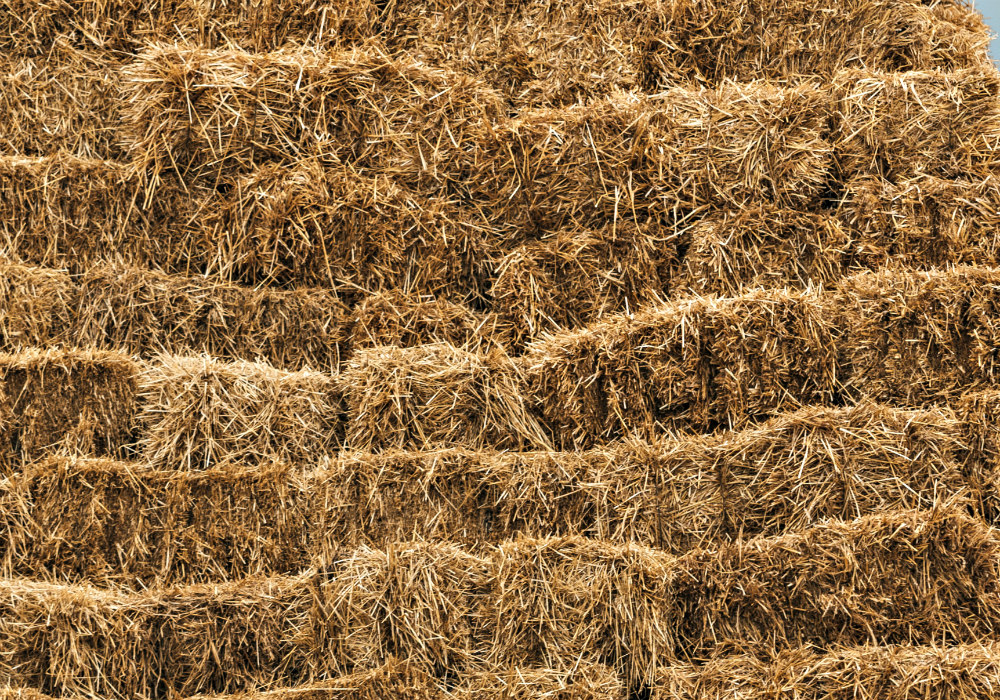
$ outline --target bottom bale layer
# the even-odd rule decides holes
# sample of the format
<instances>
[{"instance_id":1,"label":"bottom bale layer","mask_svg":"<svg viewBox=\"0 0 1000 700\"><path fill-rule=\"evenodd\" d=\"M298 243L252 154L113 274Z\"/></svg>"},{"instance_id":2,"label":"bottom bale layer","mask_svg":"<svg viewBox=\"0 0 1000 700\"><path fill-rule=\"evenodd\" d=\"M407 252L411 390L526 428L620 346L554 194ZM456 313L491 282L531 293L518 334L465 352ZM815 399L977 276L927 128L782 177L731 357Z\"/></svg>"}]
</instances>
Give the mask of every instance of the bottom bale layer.
<instances>
[{"instance_id":1,"label":"bottom bale layer","mask_svg":"<svg viewBox=\"0 0 1000 700\"><path fill-rule=\"evenodd\" d=\"M1000 542L991 528L959 511L899 511L843 523L827 523L794 535L758 539L675 557L653 549L578 538L522 539L475 555L452 545L417 543L333 553L301 575L130 593L11 579L0 581L0 682L64 696L156 696L238 692L304 683L380 666L389 658L403 658L440 681L470 673L541 667L566 672L584 663L610 666L630 689L653 684L664 661L709 658L737 648L760 658L810 645L822 649L863 644L960 644L994 640L1000 617Z\"/></svg>"}]
</instances>

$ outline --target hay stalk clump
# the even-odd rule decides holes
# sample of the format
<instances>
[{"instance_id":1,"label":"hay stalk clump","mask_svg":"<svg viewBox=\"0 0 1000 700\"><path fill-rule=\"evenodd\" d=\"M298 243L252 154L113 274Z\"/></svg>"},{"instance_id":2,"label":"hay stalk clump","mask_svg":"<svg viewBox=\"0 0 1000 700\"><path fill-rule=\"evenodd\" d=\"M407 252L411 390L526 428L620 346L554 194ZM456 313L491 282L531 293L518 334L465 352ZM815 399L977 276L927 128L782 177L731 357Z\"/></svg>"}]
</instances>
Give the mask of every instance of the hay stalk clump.
<instances>
[{"instance_id":1,"label":"hay stalk clump","mask_svg":"<svg viewBox=\"0 0 1000 700\"><path fill-rule=\"evenodd\" d=\"M138 447L144 460L152 466L169 469L201 470L223 462L235 461L250 464L276 461L301 467L310 464L339 445L342 435L340 394L333 377L312 371L284 372L265 364L242 361L226 363L205 357L164 356L142 373L139 385L140 410L137 418L141 429Z\"/></svg>"},{"instance_id":2,"label":"hay stalk clump","mask_svg":"<svg viewBox=\"0 0 1000 700\"><path fill-rule=\"evenodd\" d=\"M70 324L76 300L76 289L69 275L63 271L24 265L12 262L1 262L0 267L0 348L5 351L14 351L34 346L57 345L69 342L71 338L67 331Z\"/></svg>"},{"instance_id":3,"label":"hay stalk clump","mask_svg":"<svg viewBox=\"0 0 1000 700\"><path fill-rule=\"evenodd\" d=\"M443 343L435 343L408 348L385 346L359 350L352 355L338 380L347 405L347 445L353 450L376 451L394 448L419 448L450 445L477 448L518 449L524 447L544 448L550 444L546 433L528 410L523 395L523 381L518 367L499 349L478 355Z\"/></svg>"},{"instance_id":4,"label":"hay stalk clump","mask_svg":"<svg viewBox=\"0 0 1000 700\"><path fill-rule=\"evenodd\" d=\"M30 348L18 353L0 355L0 443L4 447L0 457L0 470L15 470L23 463L54 453L63 453L99 456L120 456L130 448L133 438L139 369L129 357L110 351L68 350Z\"/></svg>"}]
</instances>

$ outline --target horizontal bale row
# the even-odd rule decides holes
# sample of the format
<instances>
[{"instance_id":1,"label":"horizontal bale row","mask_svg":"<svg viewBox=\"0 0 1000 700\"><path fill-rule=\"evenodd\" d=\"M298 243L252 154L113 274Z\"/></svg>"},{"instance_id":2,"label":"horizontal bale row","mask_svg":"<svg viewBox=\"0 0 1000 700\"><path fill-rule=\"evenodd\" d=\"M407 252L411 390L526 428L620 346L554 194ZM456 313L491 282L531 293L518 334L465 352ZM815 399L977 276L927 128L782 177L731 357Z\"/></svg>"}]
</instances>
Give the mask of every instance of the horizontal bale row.
<instances>
[{"instance_id":1,"label":"horizontal bale row","mask_svg":"<svg viewBox=\"0 0 1000 700\"><path fill-rule=\"evenodd\" d=\"M390 657L402 658L437 678L455 678L471 671L540 667L564 672L583 662L611 666L629 688L653 683L659 668L673 660L703 658L734 646L762 656L810 645L823 649L841 645L965 643L993 641L997 622L997 580L1000 552L994 531L980 522L952 510L890 512L846 523L825 523L798 534L754 540L675 557L653 550L577 538L521 539L477 556L450 545L404 544L345 552L300 575L133 594L13 579L0 582L0 678L5 685L27 686L57 695L161 697L165 694L225 693L299 684L381 665Z\"/></svg>"},{"instance_id":2,"label":"horizontal bale row","mask_svg":"<svg viewBox=\"0 0 1000 700\"><path fill-rule=\"evenodd\" d=\"M754 536L794 534L828 518L848 519L889 510L952 504L995 522L1000 454L978 448L983 424L964 412L967 424L948 411L903 411L875 405L846 409L809 409L776 419L761 427L720 436L626 443L587 451L510 453L452 448L416 452L340 453L309 472L278 464L221 463L199 472L151 468L147 464L57 457L27 467L0 485L0 529L7 535L0 547L0 565L7 576L145 587L229 580L258 575L293 573L342 550L366 546L379 548L414 539L460 543L474 549L522 536L580 536L680 553Z\"/></svg>"},{"instance_id":3,"label":"horizontal bale row","mask_svg":"<svg viewBox=\"0 0 1000 700\"><path fill-rule=\"evenodd\" d=\"M719 700L736 697L752 700L880 700L887 697L910 698L945 698L968 699L993 697L1000 679L1000 649L993 641L975 644L950 646L873 646L845 649L825 654L804 650L793 652L775 662L766 663L751 657L739 655L712 661L702 666L680 665L661 668L650 688L650 697L656 700Z\"/></svg>"},{"instance_id":4,"label":"horizontal bale row","mask_svg":"<svg viewBox=\"0 0 1000 700\"><path fill-rule=\"evenodd\" d=\"M952 401L971 391L991 389L996 385L997 316L995 310L1000 274L995 268L962 267L923 273L887 271L849 276L833 291L753 291L733 298L693 297L650 308L636 314L611 317L580 330L556 334L533 343L521 361L527 376L527 392L559 443L585 446L643 430L653 434L666 427L705 430L752 421L807 404L836 405L861 399L917 405Z\"/></svg>"}]
</instances>

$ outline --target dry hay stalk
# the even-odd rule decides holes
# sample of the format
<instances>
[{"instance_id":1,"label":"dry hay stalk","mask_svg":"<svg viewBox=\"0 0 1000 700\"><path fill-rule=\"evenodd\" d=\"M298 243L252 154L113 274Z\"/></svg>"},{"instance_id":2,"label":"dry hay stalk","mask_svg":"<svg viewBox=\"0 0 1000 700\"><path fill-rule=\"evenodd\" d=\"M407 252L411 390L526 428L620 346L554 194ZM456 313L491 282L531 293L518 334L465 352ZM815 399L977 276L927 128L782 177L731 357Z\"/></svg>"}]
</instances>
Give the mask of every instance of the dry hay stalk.
<instances>
[{"instance_id":1,"label":"dry hay stalk","mask_svg":"<svg viewBox=\"0 0 1000 700\"><path fill-rule=\"evenodd\" d=\"M61 38L43 56L27 57L13 56L0 59L0 108L5 116L0 128L0 150L9 155L42 156L59 150L83 158L112 159L119 154L114 126L118 121L117 69L121 58L102 50L78 50L70 46L67 38ZM0 27L4 18L4 8L0 2Z\"/></svg>"},{"instance_id":2,"label":"dry hay stalk","mask_svg":"<svg viewBox=\"0 0 1000 700\"><path fill-rule=\"evenodd\" d=\"M606 315L640 307L653 301L669 290L672 269L677 263L679 239L648 225L640 226L624 221L598 229L562 229L550 237L526 243L509 252L497 263L492 291L494 309L510 326L517 348L546 331L576 327L599 319Z\"/></svg>"},{"instance_id":3,"label":"dry hay stalk","mask_svg":"<svg viewBox=\"0 0 1000 700\"><path fill-rule=\"evenodd\" d=\"M1000 226L1000 181L991 175L981 180L966 179L946 180L930 175L922 175L893 184L878 177L860 177L848 183L837 215L859 240L859 259L866 267L874 267L887 260L911 266L962 264L995 265L1000 263L1000 238L993 234Z\"/></svg>"},{"instance_id":4,"label":"dry hay stalk","mask_svg":"<svg viewBox=\"0 0 1000 700\"><path fill-rule=\"evenodd\" d=\"M949 178L972 177L994 171L999 163L1000 137L1000 76L992 66L949 73L923 72L875 74L865 71L848 71L834 77L833 91L837 98L837 128L834 137L839 168L845 179L860 173L876 174L895 182L920 174Z\"/></svg>"},{"instance_id":5,"label":"dry hay stalk","mask_svg":"<svg viewBox=\"0 0 1000 700\"><path fill-rule=\"evenodd\" d=\"M99 456L119 456L132 444L139 368L126 356L114 352L31 348L15 354L0 354L0 471L16 468L20 463L58 452Z\"/></svg>"},{"instance_id":6,"label":"dry hay stalk","mask_svg":"<svg viewBox=\"0 0 1000 700\"><path fill-rule=\"evenodd\" d=\"M426 67L406 59L394 59L375 49L323 53L310 49L290 49L267 54L251 54L232 49L211 50L183 45L156 45L143 52L123 71L124 137L132 168L158 183L161 172L174 171L187 181L202 176L211 184L266 162L289 165L310 159L376 168L406 182L432 182L437 189L459 185L451 180L465 167L491 121L504 114L500 97L469 76Z\"/></svg>"},{"instance_id":7,"label":"dry hay stalk","mask_svg":"<svg viewBox=\"0 0 1000 700\"><path fill-rule=\"evenodd\" d=\"M443 342L407 348L385 346L359 350L352 355L338 380L347 405L347 446L363 451L455 445L477 448L544 448L549 446L548 437L526 407L520 370L501 350L491 350L484 354L471 353Z\"/></svg>"},{"instance_id":8,"label":"dry hay stalk","mask_svg":"<svg viewBox=\"0 0 1000 700\"><path fill-rule=\"evenodd\" d=\"M365 297L353 310L351 315L350 346L353 350L388 345L411 347L431 343L447 343L463 349L472 349L507 346L510 329L494 313L479 313L465 305L404 292L398 289L390 289Z\"/></svg>"},{"instance_id":9,"label":"dry hay stalk","mask_svg":"<svg viewBox=\"0 0 1000 700\"><path fill-rule=\"evenodd\" d=\"M964 473L970 484L979 509L987 522L996 523L1000 520L1000 391L991 389L984 392L966 394L959 399L955 408L962 430L962 448L959 455Z\"/></svg>"},{"instance_id":10,"label":"dry hay stalk","mask_svg":"<svg viewBox=\"0 0 1000 700\"><path fill-rule=\"evenodd\" d=\"M70 340L67 330L70 325L77 297L76 288L68 274L62 271L35 267L0 261L0 351L10 351L24 349L31 346L58 345Z\"/></svg>"},{"instance_id":11,"label":"dry hay stalk","mask_svg":"<svg viewBox=\"0 0 1000 700\"><path fill-rule=\"evenodd\" d=\"M725 79L746 80L761 78L782 79L799 76L829 76L844 68L862 64L873 71L953 69L988 65L987 48L991 35L979 12L957 0L926 4L917 0L881 0L859 3L845 3L840 0L801 1L745 0L701 0L697 2L674 0L660 5L650 32L652 43L645 58L645 88L656 89L693 79L715 84Z\"/></svg>"},{"instance_id":12,"label":"dry hay stalk","mask_svg":"<svg viewBox=\"0 0 1000 700\"><path fill-rule=\"evenodd\" d=\"M319 516L306 510L315 500L306 491L312 484L299 478L287 467L269 464L249 466L221 465L202 472L160 471L142 465L102 460L52 458L27 467L23 473L0 484L0 505L3 509L3 571L9 576L88 582L100 585L144 587L186 583L212 583L262 574L293 573L308 565L314 533L310 526Z\"/></svg>"},{"instance_id":13,"label":"dry hay stalk","mask_svg":"<svg viewBox=\"0 0 1000 700\"><path fill-rule=\"evenodd\" d=\"M896 401L911 405L955 399L970 391L986 389L995 385L1000 375L996 354L1000 333L997 305L1000 292L1000 270L992 268L961 267L952 270L912 273L883 272L863 274L845 279L834 294L849 333L842 346L845 365L850 373L852 392L880 401Z\"/></svg>"},{"instance_id":14,"label":"dry hay stalk","mask_svg":"<svg viewBox=\"0 0 1000 700\"><path fill-rule=\"evenodd\" d=\"M452 696L456 700L624 700L627 696L626 689L616 673L604 666L581 663L568 672L550 669L511 669L504 672L471 674Z\"/></svg>"},{"instance_id":15,"label":"dry hay stalk","mask_svg":"<svg viewBox=\"0 0 1000 700\"><path fill-rule=\"evenodd\" d=\"M630 316L611 317L587 328L544 338L532 344L523 360L531 394L535 397L539 411L562 443L580 446L603 442L636 431L653 434L662 427L711 428L720 424L737 426L754 417L760 417L814 403L830 403L841 391L837 346L841 333L831 298L814 292L753 291L735 298L696 297L684 299Z\"/></svg>"},{"instance_id":16,"label":"dry hay stalk","mask_svg":"<svg viewBox=\"0 0 1000 700\"><path fill-rule=\"evenodd\" d=\"M361 42L374 34L378 10L374 2L348 3L336 0L176 0L167 4L159 0L60 0L53 2L37 2L33 0L0 0L0 45L4 50L31 55L46 55L60 41L109 52L130 53L151 41L185 39L211 46L235 43L249 50L260 51L272 50L288 43L303 43L326 48Z\"/></svg>"},{"instance_id":17,"label":"dry hay stalk","mask_svg":"<svg viewBox=\"0 0 1000 700\"><path fill-rule=\"evenodd\" d=\"M166 267L189 259L190 253L184 240L183 227L189 205L183 189L178 186L163 186L149 207L143 207L143 187L135 178L129 177L124 166L108 161L77 158L63 153L36 158L14 156L0 157L0 255L36 264L67 268L72 272L82 272L99 259L123 257L135 262L148 262Z\"/></svg>"},{"instance_id":18,"label":"dry hay stalk","mask_svg":"<svg viewBox=\"0 0 1000 700\"><path fill-rule=\"evenodd\" d=\"M125 265L99 264L89 268L77 278L79 303L74 312L73 336L76 343L89 346L123 347L134 353L148 357L160 352L183 354L203 352L225 359L263 360L279 368L296 370L308 367L335 372L347 351L351 326L349 310L333 291L321 289L276 290L247 288L207 277L172 275Z\"/></svg>"},{"instance_id":19,"label":"dry hay stalk","mask_svg":"<svg viewBox=\"0 0 1000 700\"><path fill-rule=\"evenodd\" d=\"M338 445L341 439L341 400L334 377L311 371L285 372L262 363L239 362L225 363L206 357L163 356L143 372L139 384L140 411L137 417L141 430L137 448L150 465L170 469L206 469L215 464L231 461L254 464L277 461L299 466L307 465Z\"/></svg>"}]
</instances>

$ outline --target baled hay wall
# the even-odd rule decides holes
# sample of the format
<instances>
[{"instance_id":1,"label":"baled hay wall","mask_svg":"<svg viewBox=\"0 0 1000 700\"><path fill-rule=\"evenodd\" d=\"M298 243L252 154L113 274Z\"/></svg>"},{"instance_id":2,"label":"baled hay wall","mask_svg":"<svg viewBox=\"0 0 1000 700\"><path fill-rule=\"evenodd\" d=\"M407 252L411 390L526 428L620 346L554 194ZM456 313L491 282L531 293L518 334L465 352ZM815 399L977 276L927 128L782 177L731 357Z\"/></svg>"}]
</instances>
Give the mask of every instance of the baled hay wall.
<instances>
[{"instance_id":1,"label":"baled hay wall","mask_svg":"<svg viewBox=\"0 0 1000 700\"><path fill-rule=\"evenodd\" d=\"M69 275L61 271L22 265L15 263L0 262L0 350L9 351L34 346L55 345L70 339L67 331L74 313L76 298L76 287Z\"/></svg>"},{"instance_id":2,"label":"baled hay wall","mask_svg":"<svg viewBox=\"0 0 1000 700\"><path fill-rule=\"evenodd\" d=\"M719 700L737 697L747 700L881 700L888 697L912 700L929 697L968 700L993 697L1000 682L1000 668L996 662L1000 649L992 641L946 647L904 645L848 648L825 654L807 649L797 650L772 663L741 655L715 660L703 665L678 665L660 669L650 691L652 700Z\"/></svg>"},{"instance_id":3,"label":"baled hay wall","mask_svg":"<svg viewBox=\"0 0 1000 700\"><path fill-rule=\"evenodd\" d=\"M385 346L356 350L337 379L347 405L347 447L364 451L456 445L478 448L488 447L503 449L543 448L549 446L548 436L526 406L520 369L499 349L480 354L460 349L445 343L435 343L408 348Z\"/></svg>"},{"instance_id":4,"label":"baled hay wall","mask_svg":"<svg viewBox=\"0 0 1000 700\"><path fill-rule=\"evenodd\" d=\"M208 45L224 45L233 42L248 50L259 51L273 50L286 43L305 43L323 47L332 47L359 42L373 35L378 11L374 3L346 3L336 0L273 0L263 3L246 0L179 0L167 4L157 0L66 0L50 3L39 3L32 0L1 0L0 8L0 45L5 50L31 55L44 55L58 42L71 42L80 46L119 52L131 52L152 41L185 39Z\"/></svg>"},{"instance_id":5,"label":"baled hay wall","mask_svg":"<svg viewBox=\"0 0 1000 700\"><path fill-rule=\"evenodd\" d=\"M120 456L132 440L139 370L129 357L114 352L43 349L32 348L20 353L0 355L0 470L12 469L21 462L60 452L101 456Z\"/></svg>"},{"instance_id":6,"label":"baled hay wall","mask_svg":"<svg viewBox=\"0 0 1000 700\"><path fill-rule=\"evenodd\" d=\"M283 462L298 465L308 464L341 444L343 435L340 392L334 377L313 371L285 372L265 364L242 361L226 363L203 357L163 356L145 369L140 381L138 422L141 429L137 449L151 466L169 469L205 469L213 465L230 462L249 463Z\"/></svg>"},{"instance_id":7,"label":"baled hay wall","mask_svg":"<svg viewBox=\"0 0 1000 700\"><path fill-rule=\"evenodd\" d=\"M652 550L573 538L513 541L479 558L450 545L396 544L385 550L358 549L303 575L129 594L7 579L0 586L0 674L10 685L30 685L46 693L58 688L64 695L158 697L166 687L176 694L219 693L298 684L379 665L388 655L407 658L415 667L441 679L476 670L491 672L551 664L553 671L566 671L582 663L609 664L630 688L655 681L657 666L691 656L702 659L743 639L747 650L763 656L812 644L969 642L989 636L996 619L998 544L991 529L959 512L903 512L817 526L799 535L765 538L677 558Z\"/></svg>"},{"instance_id":8,"label":"baled hay wall","mask_svg":"<svg viewBox=\"0 0 1000 700\"><path fill-rule=\"evenodd\" d=\"M839 375L838 347L843 330L837 326L836 306L830 298L810 292L753 291L739 297L724 299L710 297L685 299L631 316L612 317L579 331L566 332L534 342L523 359L529 390L541 415L563 444L588 445L633 432L654 433L663 426L707 429L810 404L829 404L839 395L844 378Z\"/></svg>"}]
</instances>

